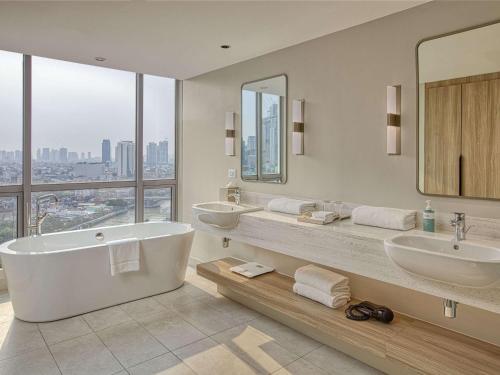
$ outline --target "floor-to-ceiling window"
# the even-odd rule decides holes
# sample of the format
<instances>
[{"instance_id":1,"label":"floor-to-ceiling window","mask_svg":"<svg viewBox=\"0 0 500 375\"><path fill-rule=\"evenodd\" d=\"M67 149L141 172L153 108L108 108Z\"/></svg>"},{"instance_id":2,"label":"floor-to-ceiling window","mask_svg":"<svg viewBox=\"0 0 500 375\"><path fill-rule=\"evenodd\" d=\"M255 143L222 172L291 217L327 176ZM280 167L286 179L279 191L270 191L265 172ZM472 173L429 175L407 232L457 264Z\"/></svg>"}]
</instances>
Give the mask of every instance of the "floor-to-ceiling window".
<instances>
[{"instance_id":1,"label":"floor-to-ceiling window","mask_svg":"<svg viewBox=\"0 0 500 375\"><path fill-rule=\"evenodd\" d=\"M51 193L57 196L58 204L45 203L41 208L50 214L41 226L44 233L154 220L173 220L176 216L176 134L177 82L173 79L14 53L0 50L0 242L28 233L28 228L35 220L38 197Z\"/></svg>"}]
</instances>

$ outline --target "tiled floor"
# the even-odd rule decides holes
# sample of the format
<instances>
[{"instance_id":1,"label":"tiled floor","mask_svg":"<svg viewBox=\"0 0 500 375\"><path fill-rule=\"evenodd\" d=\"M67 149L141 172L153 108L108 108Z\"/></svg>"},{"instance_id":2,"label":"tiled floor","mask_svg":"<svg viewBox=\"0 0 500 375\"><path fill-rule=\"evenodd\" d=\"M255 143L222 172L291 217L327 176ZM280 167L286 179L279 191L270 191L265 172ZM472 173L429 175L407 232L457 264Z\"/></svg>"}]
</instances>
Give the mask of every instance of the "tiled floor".
<instances>
[{"instance_id":1,"label":"tiled floor","mask_svg":"<svg viewBox=\"0 0 500 375\"><path fill-rule=\"evenodd\" d=\"M85 374L94 375L119 374L148 375L152 374L185 375L223 375L266 374L292 375L325 374L352 375L381 374L375 370L346 355L325 346L287 327L229 300L217 293L216 285L198 276L189 268L186 285L175 291L55 322L38 324L22 322L13 318L12 307L7 295L0 296L0 374L18 375Z\"/></svg>"}]
</instances>

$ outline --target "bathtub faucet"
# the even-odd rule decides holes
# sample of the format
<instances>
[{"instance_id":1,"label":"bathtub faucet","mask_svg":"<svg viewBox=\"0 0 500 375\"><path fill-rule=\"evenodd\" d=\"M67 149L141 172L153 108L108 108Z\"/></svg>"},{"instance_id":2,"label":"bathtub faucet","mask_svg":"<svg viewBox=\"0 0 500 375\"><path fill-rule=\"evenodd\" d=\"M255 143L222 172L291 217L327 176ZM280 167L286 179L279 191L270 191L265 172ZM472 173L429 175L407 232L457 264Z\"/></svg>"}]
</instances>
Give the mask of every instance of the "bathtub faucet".
<instances>
[{"instance_id":1,"label":"bathtub faucet","mask_svg":"<svg viewBox=\"0 0 500 375\"><path fill-rule=\"evenodd\" d=\"M54 194L45 194L47 195L42 195L36 198L35 224L29 226L29 228L34 235L37 236L42 234L42 230L41 228L43 223L48 216L48 212L46 211L42 213L41 210L41 204L44 203L53 201L56 206L58 202L58 197Z\"/></svg>"}]
</instances>

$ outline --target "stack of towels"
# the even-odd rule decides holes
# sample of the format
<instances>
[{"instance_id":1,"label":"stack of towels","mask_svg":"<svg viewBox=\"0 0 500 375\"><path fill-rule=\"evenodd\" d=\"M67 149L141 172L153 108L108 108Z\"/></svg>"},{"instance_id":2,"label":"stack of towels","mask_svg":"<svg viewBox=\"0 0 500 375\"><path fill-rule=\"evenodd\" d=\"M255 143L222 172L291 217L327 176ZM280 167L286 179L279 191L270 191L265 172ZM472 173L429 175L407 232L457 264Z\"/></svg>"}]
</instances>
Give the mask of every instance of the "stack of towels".
<instances>
[{"instance_id":1,"label":"stack of towels","mask_svg":"<svg viewBox=\"0 0 500 375\"><path fill-rule=\"evenodd\" d=\"M313 219L320 220L326 223L328 223L332 222L337 218L337 214L335 212L325 211L313 211L312 213L311 211L311 216Z\"/></svg>"},{"instance_id":2,"label":"stack of towels","mask_svg":"<svg viewBox=\"0 0 500 375\"><path fill-rule=\"evenodd\" d=\"M409 230L415 228L417 215L416 211L382 207L361 206L354 209L352 213L352 219L353 223L358 224L379 227L398 230Z\"/></svg>"},{"instance_id":3,"label":"stack of towels","mask_svg":"<svg viewBox=\"0 0 500 375\"><path fill-rule=\"evenodd\" d=\"M306 212L310 212L314 210L316 206L315 202L292 199L286 198L278 198L271 200L268 204L268 210L272 211L296 215L300 215Z\"/></svg>"},{"instance_id":4,"label":"stack of towels","mask_svg":"<svg viewBox=\"0 0 500 375\"><path fill-rule=\"evenodd\" d=\"M349 283L349 279L346 277L331 271L312 265L307 265L297 269L295 273L295 283L293 287L294 292L298 294L323 304L332 308L338 308L348 303L351 297Z\"/></svg>"}]
</instances>

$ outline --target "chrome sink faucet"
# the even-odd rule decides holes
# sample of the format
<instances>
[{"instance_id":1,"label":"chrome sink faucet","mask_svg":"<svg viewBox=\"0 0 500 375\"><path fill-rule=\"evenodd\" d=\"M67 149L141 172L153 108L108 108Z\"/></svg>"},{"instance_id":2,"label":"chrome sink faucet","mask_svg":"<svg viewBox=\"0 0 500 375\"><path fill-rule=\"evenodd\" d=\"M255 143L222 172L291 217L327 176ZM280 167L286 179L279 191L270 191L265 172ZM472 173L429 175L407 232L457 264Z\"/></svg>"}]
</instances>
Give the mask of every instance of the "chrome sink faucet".
<instances>
[{"instance_id":1,"label":"chrome sink faucet","mask_svg":"<svg viewBox=\"0 0 500 375\"><path fill-rule=\"evenodd\" d=\"M48 194L37 197L36 201L35 224L29 226L29 230L36 236L43 234L41 228L43 223L48 216L48 212L41 213L41 204L47 202L53 201L56 206L58 202L58 197L54 194Z\"/></svg>"},{"instance_id":2,"label":"chrome sink faucet","mask_svg":"<svg viewBox=\"0 0 500 375\"><path fill-rule=\"evenodd\" d=\"M469 231L470 227L466 228L465 219L465 213L456 212L454 213L454 217L450 222L451 226L454 227L455 232L454 233L453 243L455 249L458 249L458 242L463 241L466 239L466 233Z\"/></svg>"},{"instance_id":3,"label":"chrome sink faucet","mask_svg":"<svg viewBox=\"0 0 500 375\"><path fill-rule=\"evenodd\" d=\"M229 198L231 197L235 199L234 200L236 204L236 205L240 205L241 201L241 193L239 189L232 193L227 195L228 199Z\"/></svg>"}]
</instances>

